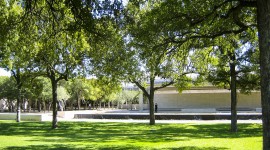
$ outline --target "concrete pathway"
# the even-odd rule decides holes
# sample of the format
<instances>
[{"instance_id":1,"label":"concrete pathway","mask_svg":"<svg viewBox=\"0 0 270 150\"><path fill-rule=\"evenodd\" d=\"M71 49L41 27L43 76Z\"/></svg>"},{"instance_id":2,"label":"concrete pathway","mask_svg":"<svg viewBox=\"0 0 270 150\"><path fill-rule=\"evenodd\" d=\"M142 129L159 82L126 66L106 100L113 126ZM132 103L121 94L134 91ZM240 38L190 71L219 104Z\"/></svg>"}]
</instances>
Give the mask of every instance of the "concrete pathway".
<instances>
[{"instance_id":1,"label":"concrete pathway","mask_svg":"<svg viewBox=\"0 0 270 150\"><path fill-rule=\"evenodd\" d=\"M156 123L161 124L169 124L173 123L178 124L230 124L230 120L156 120ZM59 121L66 121L83 122L110 122L127 123L149 123L149 120L138 120L128 119L124 120L114 119L70 119L58 118ZM246 124L255 123L261 124L263 122L260 120L238 120L238 123ZM48 120L46 121L50 121L52 120Z\"/></svg>"},{"instance_id":2,"label":"concrete pathway","mask_svg":"<svg viewBox=\"0 0 270 150\"><path fill-rule=\"evenodd\" d=\"M124 110L83 110L79 111L58 111L58 121L71 121L78 122L76 121L87 122L112 122L133 123L149 123L149 120L124 119L76 119L74 118L74 114L122 114L143 115L148 115L149 113L148 111L144 111ZM180 123L184 124L188 123L193 124L217 124L219 123L230 124L230 120L156 120L156 123ZM22 113L22 116L30 118L27 120L32 121L30 120L34 121L33 117L41 116L40 122L41 121L52 121L52 113L50 112L42 112L38 113ZM182 114L189 115L216 114L225 114L229 115L231 114L227 112L223 113L218 112L216 113L185 113L178 111L163 111L161 112L155 113L160 115L164 114L169 115L178 115ZM16 117L16 113L0 113L0 120L2 115L2 121L3 120L12 120ZM238 120L238 123L262 123L262 120ZM259 114L261 113L251 112L242 112L237 114L241 114L248 115L251 114ZM9 117L9 115L13 115L13 118Z\"/></svg>"},{"instance_id":3,"label":"concrete pathway","mask_svg":"<svg viewBox=\"0 0 270 150\"><path fill-rule=\"evenodd\" d=\"M87 110L85 111L65 111L63 117L58 117L58 121L65 121L84 122L112 122L131 123L149 123L149 120L145 120L125 119L76 119L74 118L74 114L124 114L149 114L149 112L147 111L139 112L139 111L119 110ZM168 123L172 123L187 124L187 123L192 124L218 124L222 123L226 124L230 124L230 120L156 120L156 123L164 123L164 124ZM192 115L197 114L203 114L201 113L183 113L179 111L172 112L170 111L163 111L165 112L160 112L155 114L188 114ZM238 120L238 123L262 123L262 120ZM52 121L52 113L47 113L46 117L44 117L43 121ZM259 113L252 112L246 113L248 112L242 112L237 114L257 114ZM219 113L202 113L205 114L221 114ZM224 114L231 114L229 113L221 113ZM58 112L59 115L62 112Z\"/></svg>"}]
</instances>

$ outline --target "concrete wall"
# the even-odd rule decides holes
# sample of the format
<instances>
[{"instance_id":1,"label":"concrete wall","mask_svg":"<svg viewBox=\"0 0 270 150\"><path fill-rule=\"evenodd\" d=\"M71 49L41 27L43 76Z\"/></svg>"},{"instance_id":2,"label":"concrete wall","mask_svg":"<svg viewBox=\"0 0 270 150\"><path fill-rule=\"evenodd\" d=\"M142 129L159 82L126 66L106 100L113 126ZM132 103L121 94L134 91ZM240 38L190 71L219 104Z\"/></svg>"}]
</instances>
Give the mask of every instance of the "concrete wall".
<instances>
[{"instance_id":1,"label":"concrete wall","mask_svg":"<svg viewBox=\"0 0 270 150\"><path fill-rule=\"evenodd\" d=\"M158 103L159 108L188 108L186 109L193 108L229 108L230 106L230 91L226 90L210 89L212 90L206 89L195 90L183 91L184 92L179 94L175 89L168 89L170 90L157 91L155 94L155 103ZM260 96L260 92L253 92L249 95L246 95L238 93L238 108L259 108L261 107Z\"/></svg>"},{"instance_id":2,"label":"concrete wall","mask_svg":"<svg viewBox=\"0 0 270 150\"><path fill-rule=\"evenodd\" d=\"M45 113L44 115L42 114L21 114L21 120L24 121L42 121L45 115L46 117ZM0 113L0 120L16 120L16 118L17 114L15 113Z\"/></svg>"}]
</instances>

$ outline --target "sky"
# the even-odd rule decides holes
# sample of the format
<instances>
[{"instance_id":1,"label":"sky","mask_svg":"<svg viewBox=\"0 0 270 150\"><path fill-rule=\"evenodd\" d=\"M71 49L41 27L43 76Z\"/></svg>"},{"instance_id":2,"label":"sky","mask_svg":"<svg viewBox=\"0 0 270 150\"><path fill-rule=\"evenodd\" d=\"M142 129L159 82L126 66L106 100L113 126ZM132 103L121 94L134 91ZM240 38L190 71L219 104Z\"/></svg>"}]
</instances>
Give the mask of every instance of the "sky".
<instances>
[{"instance_id":1,"label":"sky","mask_svg":"<svg viewBox=\"0 0 270 150\"><path fill-rule=\"evenodd\" d=\"M0 76L10 76L10 72L5 71L3 68L0 68Z\"/></svg>"}]
</instances>

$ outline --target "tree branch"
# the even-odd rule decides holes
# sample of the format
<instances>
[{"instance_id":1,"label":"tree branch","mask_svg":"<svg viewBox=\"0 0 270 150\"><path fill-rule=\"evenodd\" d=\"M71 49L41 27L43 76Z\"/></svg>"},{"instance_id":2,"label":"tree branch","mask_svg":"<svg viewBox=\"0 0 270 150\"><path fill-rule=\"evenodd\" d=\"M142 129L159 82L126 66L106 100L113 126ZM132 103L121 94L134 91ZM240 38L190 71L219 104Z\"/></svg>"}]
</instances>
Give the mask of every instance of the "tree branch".
<instances>
[{"instance_id":1,"label":"tree branch","mask_svg":"<svg viewBox=\"0 0 270 150\"><path fill-rule=\"evenodd\" d=\"M129 79L130 81L131 82L135 84L137 85L135 86L138 86L143 92L147 97L150 97L149 93L147 91L139 82Z\"/></svg>"},{"instance_id":2,"label":"tree branch","mask_svg":"<svg viewBox=\"0 0 270 150\"><path fill-rule=\"evenodd\" d=\"M174 81L171 81L165 84L160 85L162 86L156 87L154 89L154 91L164 88L171 85L175 83Z\"/></svg>"}]
</instances>

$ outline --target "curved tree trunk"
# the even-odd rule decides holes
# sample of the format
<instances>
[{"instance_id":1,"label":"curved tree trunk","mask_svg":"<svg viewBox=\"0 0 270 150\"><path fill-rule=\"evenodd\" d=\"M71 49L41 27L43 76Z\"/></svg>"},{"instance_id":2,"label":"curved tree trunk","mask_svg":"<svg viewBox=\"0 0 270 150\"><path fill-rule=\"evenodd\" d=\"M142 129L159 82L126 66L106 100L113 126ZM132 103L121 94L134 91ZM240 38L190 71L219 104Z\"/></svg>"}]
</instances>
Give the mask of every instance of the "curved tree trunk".
<instances>
[{"instance_id":1,"label":"curved tree trunk","mask_svg":"<svg viewBox=\"0 0 270 150\"><path fill-rule=\"evenodd\" d=\"M265 150L269 150L270 148L270 48L269 44L270 36L270 1L268 0L257 0L257 19L258 23L259 39L260 59L261 82L261 95L262 111L263 131L263 149Z\"/></svg>"}]
</instances>

